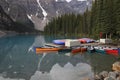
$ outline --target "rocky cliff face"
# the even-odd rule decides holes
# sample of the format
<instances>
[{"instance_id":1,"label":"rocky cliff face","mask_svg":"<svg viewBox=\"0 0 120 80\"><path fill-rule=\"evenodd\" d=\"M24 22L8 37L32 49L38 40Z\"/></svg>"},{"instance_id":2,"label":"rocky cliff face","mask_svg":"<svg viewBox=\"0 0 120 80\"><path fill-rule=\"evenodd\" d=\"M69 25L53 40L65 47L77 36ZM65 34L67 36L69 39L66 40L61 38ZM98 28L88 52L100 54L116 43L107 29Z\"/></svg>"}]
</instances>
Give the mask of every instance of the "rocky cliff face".
<instances>
[{"instance_id":1,"label":"rocky cliff face","mask_svg":"<svg viewBox=\"0 0 120 80\"><path fill-rule=\"evenodd\" d=\"M44 27L48 21L50 21L51 18L67 13L74 13L76 14L85 12L85 11L88 6L89 9L92 3L92 0L0 0L0 4L3 8L6 13L15 21L22 23L32 24L31 23L31 22L34 23L35 29L43 31L44 29Z\"/></svg>"},{"instance_id":2,"label":"rocky cliff face","mask_svg":"<svg viewBox=\"0 0 120 80\"><path fill-rule=\"evenodd\" d=\"M13 27L12 24L13 26L13 21L12 20L4 11L0 5L0 29L3 30L9 30L13 28ZM5 28L5 26L6 26L6 27Z\"/></svg>"},{"instance_id":3,"label":"rocky cliff face","mask_svg":"<svg viewBox=\"0 0 120 80\"><path fill-rule=\"evenodd\" d=\"M4 32L4 34L8 33L9 34L10 33L21 32L19 33L23 32L21 33L28 32L32 32L36 31L33 27L29 27L27 26L31 24L32 26L32 23L27 24L29 23L22 23L14 21L13 22L13 18L12 20L11 17L7 14L5 12L1 6L0 7L0 34L1 36ZM22 20L22 19L21 18L21 20ZM30 21L30 20L29 19L29 21ZM25 26L25 24L26 24L26 25Z\"/></svg>"}]
</instances>

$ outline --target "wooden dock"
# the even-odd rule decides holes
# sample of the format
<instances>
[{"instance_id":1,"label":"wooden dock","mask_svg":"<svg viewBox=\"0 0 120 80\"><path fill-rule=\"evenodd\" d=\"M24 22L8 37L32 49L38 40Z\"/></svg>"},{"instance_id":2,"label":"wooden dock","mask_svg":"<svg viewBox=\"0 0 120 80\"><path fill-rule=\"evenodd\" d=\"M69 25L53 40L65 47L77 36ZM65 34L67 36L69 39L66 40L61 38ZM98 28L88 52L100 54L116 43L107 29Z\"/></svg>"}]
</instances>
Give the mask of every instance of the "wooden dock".
<instances>
[{"instance_id":1,"label":"wooden dock","mask_svg":"<svg viewBox=\"0 0 120 80\"><path fill-rule=\"evenodd\" d=\"M97 46L102 44L99 43L83 43L85 44L81 44L81 46Z\"/></svg>"},{"instance_id":2,"label":"wooden dock","mask_svg":"<svg viewBox=\"0 0 120 80\"><path fill-rule=\"evenodd\" d=\"M119 46L114 46L109 44L97 43L84 43L79 46L102 46L113 47L117 48ZM51 43L44 44L47 46L52 47L66 47L63 45L59 45Z\"/></svg>"},{"instance_id":3,"label":"wooden dock","mask_svg":"<svg viewBox=\"0 0 120 80\"><path fill-rule=\"evenodd\" d=\"M52 43L46 43L45 46L54 47L63 47L65 45L59 45Z\"/></svg>"}]
</instances>

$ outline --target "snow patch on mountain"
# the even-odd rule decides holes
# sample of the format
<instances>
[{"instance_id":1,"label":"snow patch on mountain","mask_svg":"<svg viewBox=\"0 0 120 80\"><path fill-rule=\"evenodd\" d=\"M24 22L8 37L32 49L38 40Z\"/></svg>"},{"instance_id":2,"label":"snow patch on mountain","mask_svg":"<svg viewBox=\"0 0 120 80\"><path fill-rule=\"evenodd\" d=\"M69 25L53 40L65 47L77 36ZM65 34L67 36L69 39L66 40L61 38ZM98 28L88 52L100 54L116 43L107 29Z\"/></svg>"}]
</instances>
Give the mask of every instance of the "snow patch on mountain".
<instances>
[{"instance_id":1,"label":"snow patch on mountain","mask_svg":"<svg viewBox=\"0 0 120 80\"><path fill-rule=\"evenodd\" d=\"M86 5L89 5L89 2L87 1Z\"/></svg>"},{"instance_id":2,"label":"snow patch on mountain","mask_svg":"<svg viewBox=\"0 0 120 80\"><path fill-rule=\"evenodd\" d=\"M44 15L44 19L46 19L47 13L43 8L40 3L39 0L37 0L37 2L39 6L42 10L42 14Z\"/></svg>"},{"instance_id":3,"label":"snow patch on mountain","mask_svg":"<svg viewBox=\"0 0 120 80\"><path fill-rule=\"evenodd\" d=\"M68 2L68 3L72 1L73 0L54 0L57 2L64 2L64 1ZM86 0L76 0L79 1L88 1Z\"/></svg>"},{"instance_id":4,"label":"snow patch on mountain","mask_svg":"<svg viewBox=\"0 0 120 80\"><path fill-rule=\"evenodd\" d=\"M73 0L66 0L68 3L72 1Z\"/></svg>"},{"instance_id":5,"label":"snow patch on mountain","mask_svg":"<svg viewBox=\"0 0 120 80\"><path fill-rule=\"evenodd\" d=\"M8 13L10 10L10 8L8 8Z\"/></svg>"},{"instance_id":6,"label":"snow patch on mountain","mask_svg":"<svg viewBox=\"0 0 120 80\"><path fill-rule=\"evenodd\" d=\"M69 3L70 2L73 0L54 0L57 2L65 2L65 1Z\"/></svg>"},{"instance_id":7,"label":"snow patch on mountain","mask_svg":"<svg viewBox=\"0 0 120 80\"><path fill-rule=\"evenodd\" d=\"M31 19L32 15L28 15L27 13L27 17L32 21L32 17Z\"/></svg>"},{"instance_id":8,"label":"snow patch on mountain","mask_svg":"<svg viewBox=\"0 0 120 80\"><path fill-rule=\"evenodd\" d=\"M38 16L32 15L27 15L30 20L34 23L35 29L42 31L44 31L44 26L46 25L47 21L47 19L43 19L42 21L42 19L37 17Z\"/></svg>"},{"instance_id":9,"label":"snow patch on mountain","mask_svg":"<svg viewBox=\"0 0 120 80\"><path fill-rule=\"evenodd\" d=\"M86 0L76 0L79 1L88 1Z\"/></svg>"}]
</instances>

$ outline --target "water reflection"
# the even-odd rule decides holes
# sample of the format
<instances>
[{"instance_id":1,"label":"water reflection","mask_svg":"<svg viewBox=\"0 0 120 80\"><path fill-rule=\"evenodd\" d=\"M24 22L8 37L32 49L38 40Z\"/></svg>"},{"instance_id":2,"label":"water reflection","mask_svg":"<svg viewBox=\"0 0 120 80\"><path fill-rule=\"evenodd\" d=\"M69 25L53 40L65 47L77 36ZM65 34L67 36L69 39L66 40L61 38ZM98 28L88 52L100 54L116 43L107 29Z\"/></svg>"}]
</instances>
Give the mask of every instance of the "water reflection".
<instances>
[{"instance_id":1,"label":"water reflection","mask_svg":"<svg viewBox=\"0 0 120 80\"><path fill-rule=\"evenodd\" d=\"M36 68L38 61L38 56L37 56L34 54L28 54L28 47L31 46L34 41L35 36L27 36L20 35L16 36L13 36L0 38L0 73L1 75L0 80L4 80L3 78L4 76L5 80L7 79L9 80L11 78L17 78L17 80L20 79L27 79L29 80L29 78L32 74L33 73L34 73L37 67Z\"/></svg>"},{"instance_id":2,"label":"water reflection","mask_svg":"<svg viewBox=\"0 0 120 80\"><path fill-rule=\"evenodd\" d=\"M110 55L105 54L95 53L91 54L88 53L84 54L86 56L84 57L87 61L88 62L89 62L92 67L92 68L94 72L95 73L99 73L103 71L111 71L112 69L112 65L117 59L117 57Z\"/></svg>"},{"instance_id":3,"label":"water reflection","mask_svg":"<svg viewBox=\"0 0 120 80\"><path fill-rule=\"evenodd\" d=\"M34 75L32 76L30 80L82 80L86 78L87 77L88 78L93 77L93 74L91 70L91 66L85 63L79 63L75 65L77 66L74 66L70 63L69 62L62 67L57 63L52 66L52 68L49 73L47 72L43 73L40 71L36 71Z\"/></svg>"},{"instance_id":4,"label":"water reflection","mask_svg":"<svg viewBox=\"0 0 120 80\"><path fill-rule=\"evenodd\" d=\"M32 44L29 48L28 51L33 51L33 47L37 46L37 47L45 45L45 43L46 43L43 35L39 35L34 38L34 42Z\"/></svg>"},{"instance_id":5,"label":"water reflection","mask_svg":"<svg viewBox=\"0 0 120 80\"><path fill-rule=\"evenodd\" d=\"M80 73L79 73L81 69L79 69L80 66L78 65L83 65L79 63L83 63L87 65L88 65L84 59L84 56L78 55L80 56L68 56L55 53L47 54L45 53L40 55L36 55L35 52L29 51L28 51L31 46L40 46L44 45L46 41L45 42L44 36L39 35L41 36L25 35L16 35L18 36L13 36L0 38L0 80L36 80L46 80L47 78L51 78L51 80L55 80L55 73L57 77L56 79L59 80L62 75L59 74L60 73L64 73L64 71L65 71L67 75L66 75L65 79L69 78L69 74L71 71L71 75L70 76L76 73L80 75ZM89 72L91 72L91 70L90 65L87 67L86 68L90 69ZM66 67L69 66L69 68ZM79 72L76 71L79 70ZM38 78L35 77L37 76ZM42 77L45 76L44 78ZM58 67L58 71L57 69ZM60 75L60 77L58 76ZM79 75L78 77L80 77ZM47 77L48 76L50 77ZM42 79L39 79L40 78Z\"/></svg>"},{"instance_id":6,"label":"water reflection","mask_svg":"<svg viewBox=\"0 0 120 80\"><path fill-rule=\"evenodd\" d=\"M33 35L16 35L18 36L4 37L0 38L0 80L81 80L86 77L93 77L93 72L94 70L98 71L100 67L100 69L106 68L105 69L113 63L110 62L113 62L113 57L107 56L99 56L98 54L94 54L92 55L86 54L80 55L80 54L72 56L68 56L69 52L67 55L65 53L61 54L55 53L48 53L50 54L45 53L37 55L35 52L31 51L30 50L31 47L36 46L42 46L46 43L50 41L52 41L53 37L48 39L48 38L41 35L37 36ZM105 67L102 65L106 65ZM102 64L101 62L102 60Z\"/></svg>"},{"instance_id":7,"label":"water reflection","mask_svg":"<svg viewBox=\"0 0 120 80\"><path fill-rule=\"evenodd\" d=\"M34 40L33 44L31 45L32 47L35 46L41 46L45 44L46 42L43 35L39 35L35 37Z\"/></svg>"}]
</instances>

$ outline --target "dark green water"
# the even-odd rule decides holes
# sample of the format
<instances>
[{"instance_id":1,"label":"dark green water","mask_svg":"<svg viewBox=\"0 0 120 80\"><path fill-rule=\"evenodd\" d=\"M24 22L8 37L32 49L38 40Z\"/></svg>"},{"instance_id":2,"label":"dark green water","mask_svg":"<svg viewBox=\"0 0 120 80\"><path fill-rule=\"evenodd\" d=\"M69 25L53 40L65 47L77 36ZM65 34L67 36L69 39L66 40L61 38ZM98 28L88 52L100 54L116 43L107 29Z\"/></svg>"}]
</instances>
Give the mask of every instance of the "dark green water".
<instances>
[{"instance_id":1,"label":"dark green water","mask_svg":"<svg viewBox=\"0 0 120 80\"><path fill-rule=\"evenodd\" d=\"M38 35L18 35L14 36L9 36L1 37L0 40L0 80L81 80L87 77L93 77L94 73L97 73L104 70L111 70L112 64L115 62L116 58L116 57L110 55L92 54L86 53L82 55L81 54L73 55L68 55L71 53L64 53L60 54L56 52L57 53L51 53L47 54L47 53L37 55L37 54L29 49L34 46L41 46L45 44L46 43L50 42L54 39L61 39L61 37L57 37Z\"/></svg>"}]
</instances>

